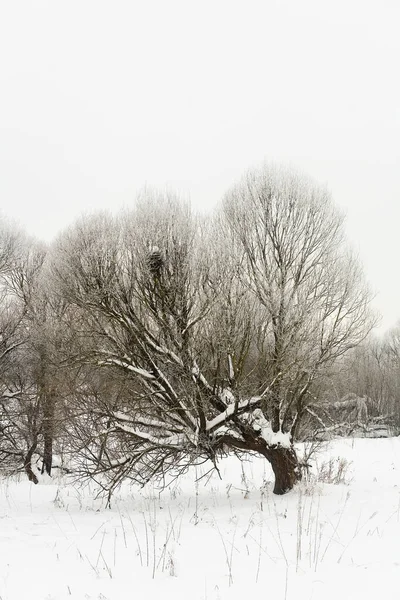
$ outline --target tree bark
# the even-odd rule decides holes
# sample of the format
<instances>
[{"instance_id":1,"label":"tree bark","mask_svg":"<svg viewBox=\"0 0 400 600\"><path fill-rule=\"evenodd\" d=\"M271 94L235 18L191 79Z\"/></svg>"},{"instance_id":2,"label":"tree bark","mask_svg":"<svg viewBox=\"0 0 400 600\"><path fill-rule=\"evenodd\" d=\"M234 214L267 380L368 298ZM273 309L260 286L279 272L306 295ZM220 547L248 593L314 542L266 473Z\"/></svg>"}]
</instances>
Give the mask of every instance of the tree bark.
<instances>
[{"instance_id":1,"label":"tree bark","mask_svg":"<svg viewBox=\"0 0 400 600\"><path fill-rule=\"evenodd\" d=\"M301 473L296 453L293 447L288 448L279 447L272 449L268 449L268 454L267 458L269 461L273 470L275 478L275 482L273 492L278 495L282 495L293 489L294 485L301 480Z\"/></svg>"},{"instance_id":2,"label":"tree bark","mask_svg":"<svg viewBox=\"0 0 400 600\"><path fill-rule=\"evenodd\" d=\"M51 477L52 464L53 452L53 438L50 432L49 434L44 436L43 458L42 469L42 474L45 473Z\"/></svg>"},{"instance_id":3,"label":"tree bark","mask_svg":"<svg viewBox=\"0 0 400 600\"><path fill-rule=\"evenodd\" d=\"M27 453L24 460L24 468L29 480L35 484L38 484L38 479L32 469L32 465L31 463L32 457L36 449L37 445L37 441L35 439L33 443Z\"/></svg>"},{"instance_id":4,"label":"tree bark","mask_svg":"<svg viewBox=\"0 0 400 600\"><path fill-rule=\"evenodd\" d=\"M256 452L264 456L271 465L275 478L275 482L273 492L278 495L282 495L292 490L295 484L302 480L302 476L296 452L292 444L289 448L280 446L272 447L268 446L265 441L259 438L242 441L229 435L225 435L220 438L219 442L240 450Z\"/></svg>"},{"instance_id":5,"label":"tree bark","mask_svg":"<svg viewBox=\"0 0 400 600\"><path fill-rule=\"evenodd\" d=\"M45 394L44 403L43 435L44 441L43 453L42 474L45 472L50 476L51 476L53 453L54 426L55 412L55 406L56 402L55 395L51 390L46 390Z\"/></svg>"}]
</instances>

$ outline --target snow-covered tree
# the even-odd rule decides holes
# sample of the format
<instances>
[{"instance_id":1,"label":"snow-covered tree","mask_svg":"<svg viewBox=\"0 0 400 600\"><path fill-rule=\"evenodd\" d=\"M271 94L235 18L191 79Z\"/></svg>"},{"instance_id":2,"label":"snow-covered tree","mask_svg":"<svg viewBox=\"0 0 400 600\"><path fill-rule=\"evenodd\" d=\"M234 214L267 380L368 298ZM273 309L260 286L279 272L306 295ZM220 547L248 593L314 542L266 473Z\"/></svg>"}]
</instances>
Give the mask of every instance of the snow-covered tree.
<instances>
[{"instance_id":1,"label":"snow-covered tree","mask_svg":"<svg viewBox=\"0 0 400 600\"><path fill-rule=\"evenodd\" d=\"M336 360L362 341L375 322L368 308L370 297L359 263L346 246L343 228L343 218L333 204L328 192L297 172L267 165L260 169L250 172L224 198L224 212L228 231L239 247L240 265L239 276L265 309L265 367L274 383L271 399L265 404L264 412L274 431L289 432L293 437L309 402L313 402L308 392L318 377Z\"/></svg>"},{"instance_id":2,"label":"snow-covered tree","mask_svg":"<svg viewBox=\"0 0 400 600\"><path fill-rule=\"evenodd\" d=\"M43 277L43 269L46 253L46 247L20 234L20 241L11 261L2 278L3 300L1 304L0 325L3 352L0 358L0 460L2 467L8 470L24 469L32 482L38 481L32 462L33 456L40 456L42 463L42 472L51 473L54 440L57 428L56 406L59 399L58 390L63 371L58 345L65 339L60 330L64 323L60 319L63 302L51 297Z\"/></svg>"},{"instance_id":3,"label":"snow-covered tree","mask_svg":"<svg viewBox=\"0 0 400 600\"><path fill-rule=\"evenodd\" d=\"M87 423L88 443L78 442L80 452L92 475L108 476L110 488L126 476L141 482L207 459L217 465L218 459L227 452L262 454L270 463L275 475L275 494L288 492L301 476L292 438L307 406L309 389L322 369L360 341L372 324L368 310L369 297L357 261L343 248L342 221L326 192L294 173L267 167L252 173L227 194L222 210L210 224L195 218L187 204L172 196L145 192L133 210L116 219L104 214L82 219L59 238L54 250L52 267L61 295L79 310L80 327L87 344L84 360L98 372L108 373L110 387L118 380L123 383L120 393L102 391L101 397L85 384L81 389L81 422Z\"/></svg>"},{"instance_id":4,"label":"snow-covered tree","mask_svg":"<svg viewBox=\"0 0 400 600\"><path fill-rule=\"evenodd\" d=\"M3 469L12 470L24 467L30 479L36 480L31 468L31 457L37 446L36 403L32 397L30 384L25 386L29 360L24 352L29 338L29 332L26 321L27 305L22 292L16 295L14 285L22 274L21 265L26 264L25 258L29 250L29 243L23 233L8 223L2 222L0 229L0 418L0 464ZM24 270L24 277L28 271Z\"/></svg>"}]
</instances>

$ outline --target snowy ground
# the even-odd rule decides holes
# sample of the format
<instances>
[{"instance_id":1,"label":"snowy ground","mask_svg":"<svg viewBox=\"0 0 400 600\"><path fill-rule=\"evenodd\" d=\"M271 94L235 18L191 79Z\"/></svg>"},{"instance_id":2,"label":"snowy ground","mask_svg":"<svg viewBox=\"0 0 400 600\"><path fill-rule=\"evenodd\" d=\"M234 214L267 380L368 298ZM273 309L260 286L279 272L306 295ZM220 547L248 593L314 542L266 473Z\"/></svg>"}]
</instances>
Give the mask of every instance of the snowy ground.
<instances>
[{"instance_id":1,"label":"snowy ground","mask_svg":"<svg viewBox=\"0 0 400 600\"><path fill-rule=\"evenodd\" d=\"M367 439L335 441L318 459L319 468L332 456L335 469L342 463L337 457L352 462L345 474L346 483L305 483L283 498L271 493L271 475L265 461L255 459L241 464L235 457L221 464L222 481L216 475L196 481L194 472L162 491L150 486L145 489L125 488L116 495L111 509L106 509L91 489L69 485L62 481L43 482L37 487L22 479L18 482L5 479L0 481L0 600L7 600L116 600L161 598L165 600L237 600L255 596L261 600L374 599L378 596L387 600L400 599L400 438L371 440Z\"/></svg>"}]
</instances>

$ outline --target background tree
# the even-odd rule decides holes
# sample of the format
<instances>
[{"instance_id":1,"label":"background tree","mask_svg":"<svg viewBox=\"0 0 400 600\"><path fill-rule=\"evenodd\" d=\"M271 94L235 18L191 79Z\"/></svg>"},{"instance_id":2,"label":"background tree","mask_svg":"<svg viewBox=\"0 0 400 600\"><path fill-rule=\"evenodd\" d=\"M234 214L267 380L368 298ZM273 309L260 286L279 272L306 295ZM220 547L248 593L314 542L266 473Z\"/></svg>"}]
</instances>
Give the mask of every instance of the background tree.
<instances>
[{"instance_id":1,"label":"background tree","mask_svg":"<svg viewBox=\"0 0 400 600\"><path fill-rule=\"evenodd\" d=\"M29 338L29 331L26 320L27 306L22 297L14 289L15 277L22 264L26 264L25 258L29 252L29 240L16 227L2 221L0 229L0 265L1 269L0 328L0 342L1 348L0 367L0 461L3 469L10 470L20 467L24 467L30 479L35 480L31 465L31 459L37 445L37 406L32 398L30 384L26 385L26 374L29 369L28 362L24 348Z\"/></svg>"},{"instance_id":2,"label":"background tree","mask_svg":"<svg viewBox=\"0 0 400 600\"><path fill-rule=\"evenodd\" d=\"M3 466L13 471L23 467L31 481L37 484L38 480L32 461L34 456L42 458L42 471L51 474L53 451L53 443L56 431L58 390L62 369L60 343L66 338L61 333L60 307L51 295L43 277L43 269L47 250L44 246L20 234L20 242L9 266L3 276L2 328L3 336L3 354L1 380L2 392L0 403L2 435L0 441L0 456Z\"/></svg>"},{"instance_id":3,"label":"background tree","mask_svg":"<svg viewBox=\"0 0 400 600\"><path fill-rule=\"evenodd\" d=\"M318 398L308 408L310 418L318 421L318 425L314 422L313 431L316 436L347 435L387 436L398 432L400 426L399 411L399 374L398 331L395 327L382 338L370 336L361 344L352 350L336 364L335 371L326 377ZM307 432L305 427L303 433Z\"/></svg>"}]
</instances>

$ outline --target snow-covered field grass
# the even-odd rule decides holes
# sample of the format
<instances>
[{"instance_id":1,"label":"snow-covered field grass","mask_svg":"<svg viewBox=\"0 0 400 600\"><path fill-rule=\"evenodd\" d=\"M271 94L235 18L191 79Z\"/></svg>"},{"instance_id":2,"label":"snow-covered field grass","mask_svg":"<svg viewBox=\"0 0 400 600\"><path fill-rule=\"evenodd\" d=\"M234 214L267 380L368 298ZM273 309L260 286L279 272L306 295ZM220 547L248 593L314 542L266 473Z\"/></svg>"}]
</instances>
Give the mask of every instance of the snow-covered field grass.
<instances>
[{"instance_id":1,"label":"snow-covered field grass","mask_svg":"<svg viewBox=\"0 0 400 600\"><path fill-rule=\"evenodd\" d=\"M334 441L318 458L319 466L312 469L316 474L331 457L334 468L345 465L344 483L303 482L294 492L282 497L272 495L271 474L265 461L256 459L240 463L235 457L221 463L222 481L215 475L197 480L203 473L195 470L162 491L153 486L142 489L124 487L115 496L109 510L91 488L70 485L64 480L43 481L37 487L24 480L1 479L0 484L0 600L62 600L79 599L116 600L161 598L165 600L234 600L254 596L261 600L350 599L400 599L400 438L372 440L366 439Z\"/></svg>"}]
</instances>

